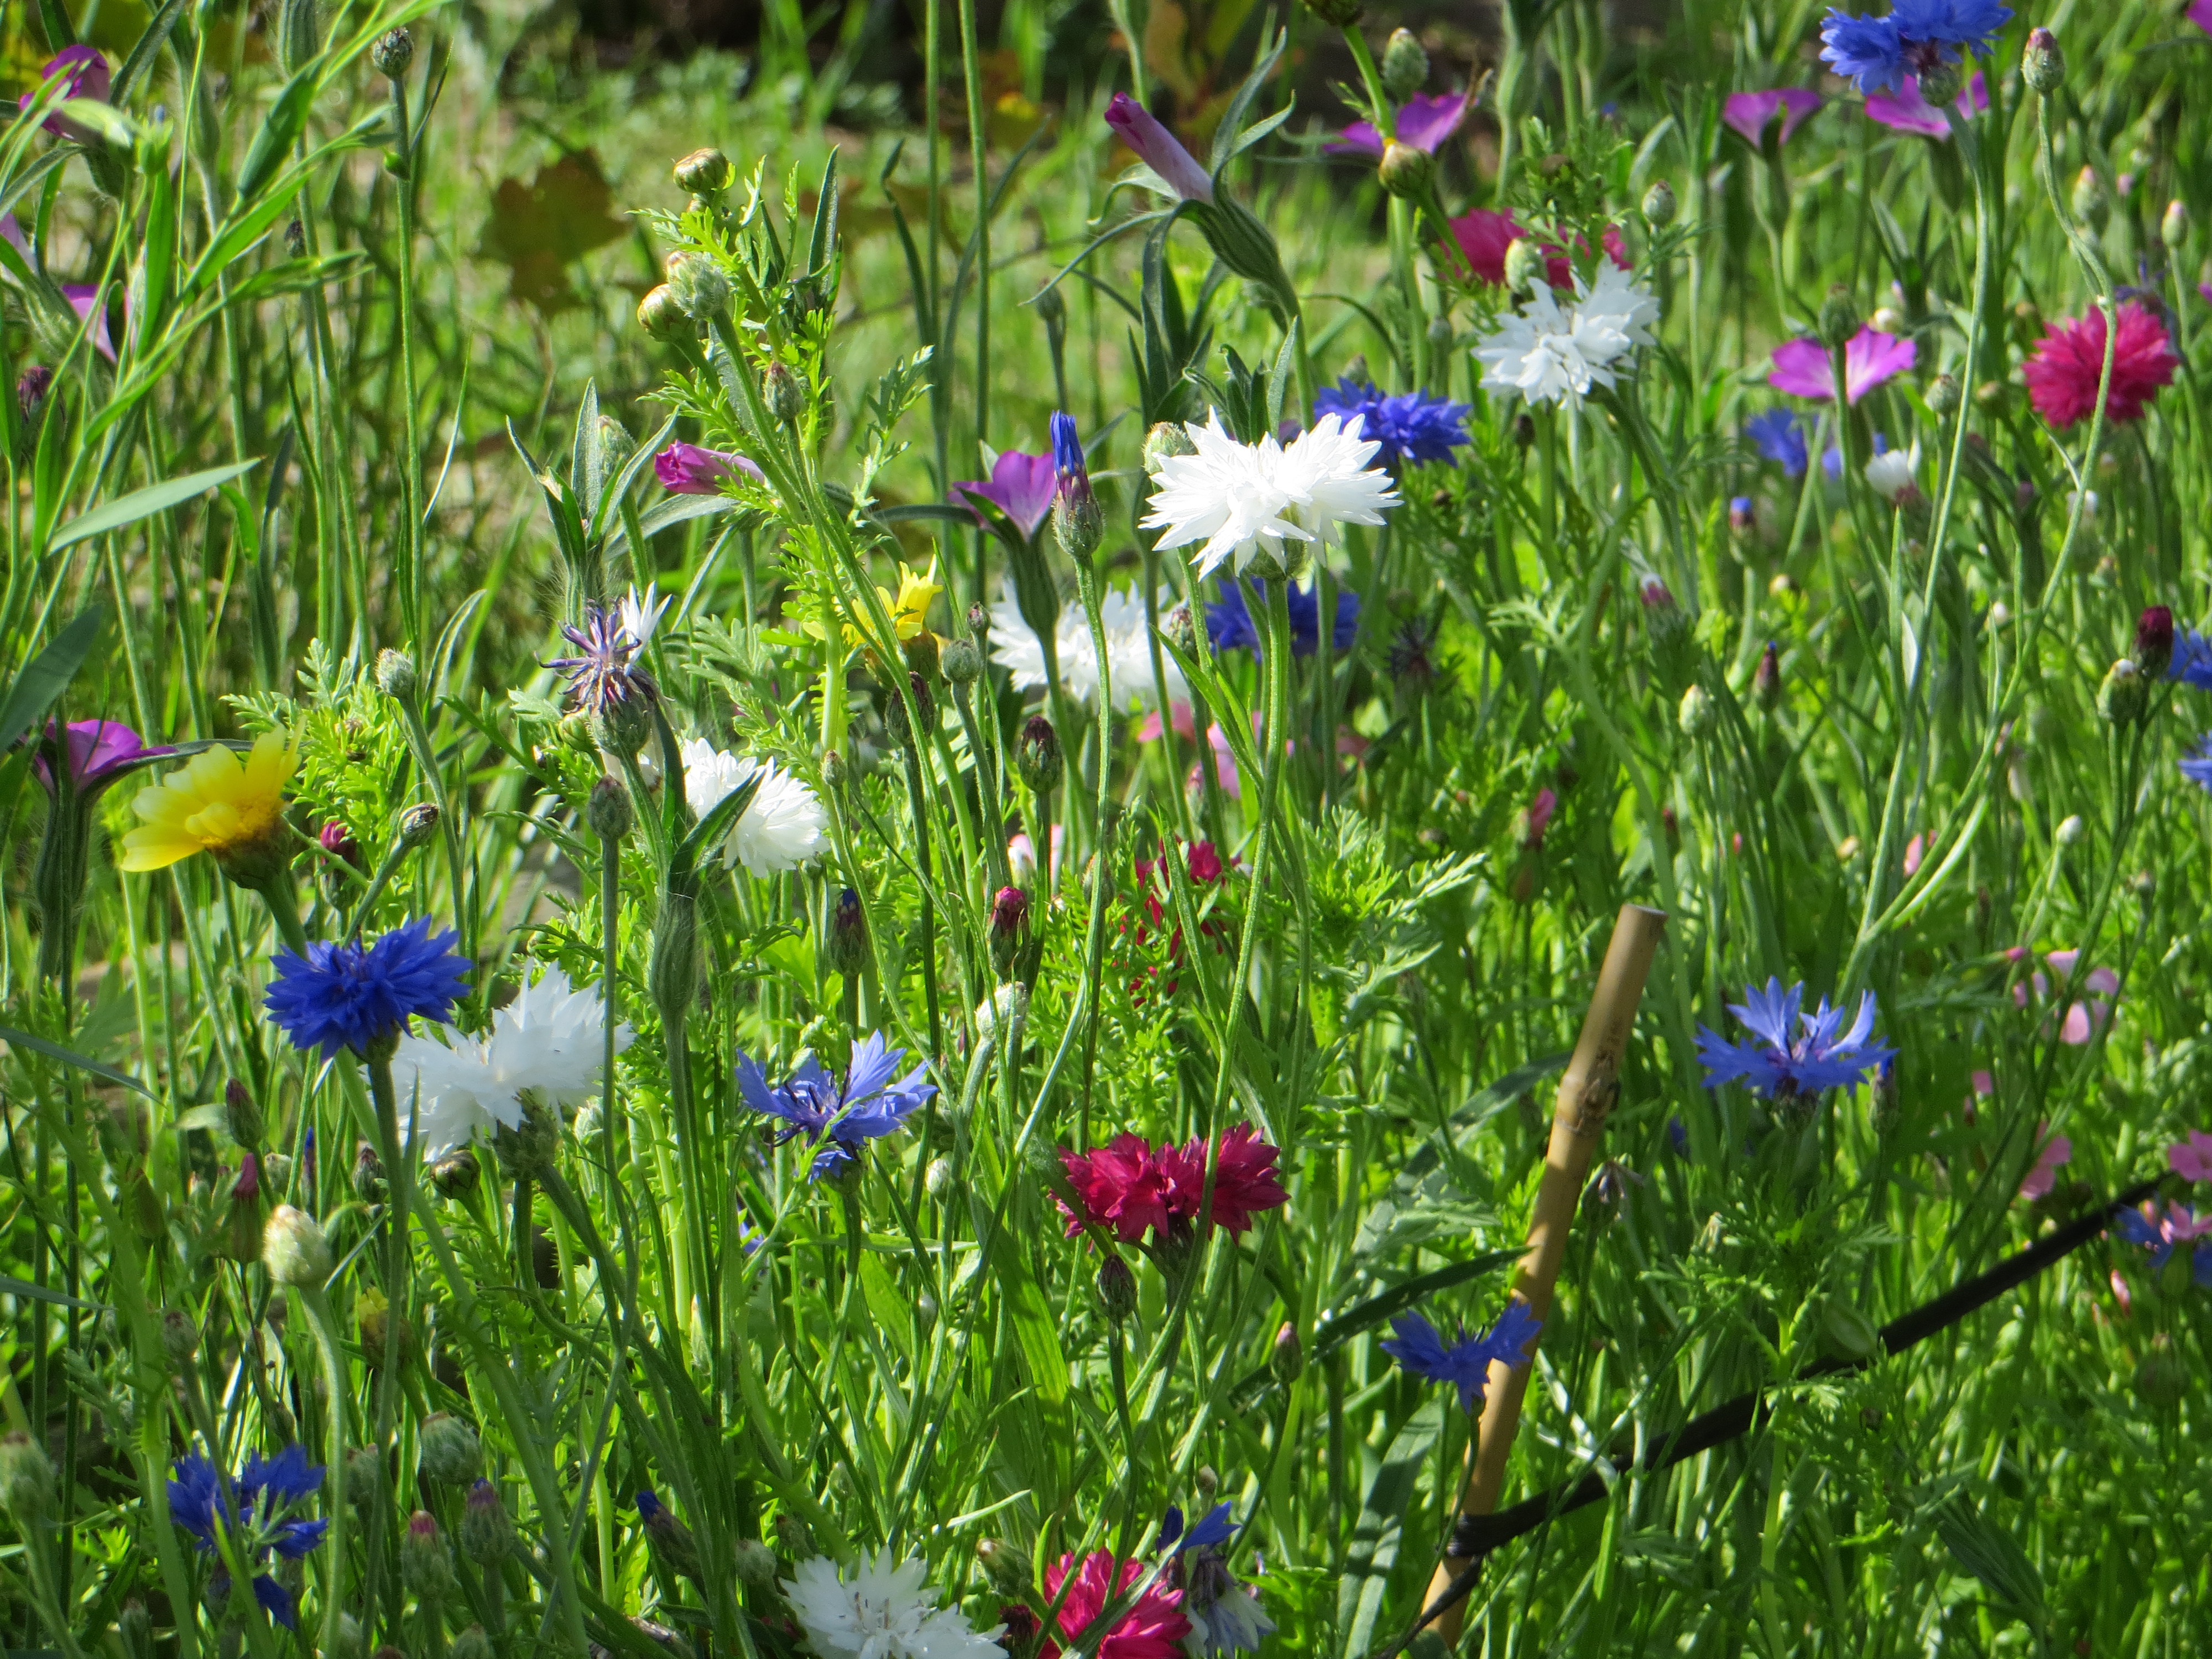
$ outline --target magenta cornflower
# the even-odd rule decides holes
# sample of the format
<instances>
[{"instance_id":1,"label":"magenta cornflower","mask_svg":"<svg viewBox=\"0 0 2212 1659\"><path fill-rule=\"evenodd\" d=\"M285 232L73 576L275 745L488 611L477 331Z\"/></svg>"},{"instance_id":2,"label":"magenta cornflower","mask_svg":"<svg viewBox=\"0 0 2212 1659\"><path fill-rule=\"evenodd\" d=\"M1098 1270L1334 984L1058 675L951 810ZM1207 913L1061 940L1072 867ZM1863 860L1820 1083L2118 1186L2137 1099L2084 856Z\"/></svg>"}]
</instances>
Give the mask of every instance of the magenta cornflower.
<instances>
[{"instance_id":1,"label":"magenta cornflower","mask_svg":"<svg viewBox=\"0 0 2212 1659\"><path fill-rule=\"evenodd\" d=\"M2054 428L2068 428L2088 417L2094 410L2104 368L2107 330L2102 312L2093 309L2081 319L2053 324L2022 369L2034 410ZM2160 390L2172 382L2179 365L2163 320L2138 301L2130 301L2118 307L2112 378L2104 412L2112 422L2124 423L2138 420Z\"/></svg>"}]
</instances>

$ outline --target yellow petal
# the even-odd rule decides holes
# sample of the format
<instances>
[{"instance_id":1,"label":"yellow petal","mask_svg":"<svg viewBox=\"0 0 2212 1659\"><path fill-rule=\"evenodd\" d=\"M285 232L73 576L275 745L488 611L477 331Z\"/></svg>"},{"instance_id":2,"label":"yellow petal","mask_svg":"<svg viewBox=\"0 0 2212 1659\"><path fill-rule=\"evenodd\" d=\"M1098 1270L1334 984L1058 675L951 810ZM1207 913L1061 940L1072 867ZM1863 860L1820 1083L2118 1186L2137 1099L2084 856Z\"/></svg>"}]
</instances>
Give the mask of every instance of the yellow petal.
<instances>
[{"instance_id":1,"label":"yellow petal","mask_svg":"<svg viewBox=\"0 0 2212 1659\"><path fill-rule=\"evenodd\" d=\"M198 842L150 826L129 830L124 838L123 850L117 860L118 868L125 872L141 872L167 867L200 850Z\"/></svg>"}]
</instances>

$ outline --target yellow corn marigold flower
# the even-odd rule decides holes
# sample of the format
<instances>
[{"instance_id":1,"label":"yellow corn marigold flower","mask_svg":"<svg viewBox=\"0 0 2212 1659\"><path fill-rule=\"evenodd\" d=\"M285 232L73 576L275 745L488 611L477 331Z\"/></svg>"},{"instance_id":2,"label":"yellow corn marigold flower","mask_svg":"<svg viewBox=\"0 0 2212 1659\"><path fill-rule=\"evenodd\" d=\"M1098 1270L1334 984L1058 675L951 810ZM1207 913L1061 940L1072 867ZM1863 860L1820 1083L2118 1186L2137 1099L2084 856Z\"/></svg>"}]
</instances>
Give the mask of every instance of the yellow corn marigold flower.
<instances>
[{"instance_id":1,"label":"yellow corn marigold flower","mask_svg":"<svg viewBox=\"0 0 2212 1659\"><path fill-rule=\"evenodd\" d=\"M132 805L142 823L125 835L118 867L128 872L157 871L204 850L228 866L232 860L266 850L280 831L284 789L298 766L298 750L278 733L260 736L246 757L222 746L201 751L182 768L137 793Z\"/></svg>"},{"instance_id":2,"label":"yellow corn marigold flower","mask_svg":"<svg viewBox=\"0 0 2212 1659\"><path fill-rule=\"evenodd\" d=\"M898 566L900 582L896 594L878 585L874 590L892 623L900 642L912 641L926 631L926 617L935 598L945 590L936 580L934 562L926 574L918 574L902 562ZM847 644L859 646L868 641L863 627L848 621L842 629ZM825 637L822 623L811 617L803 623L806 633L816 639ZM866 619L864 612L860 621L864 624Z\"/></svg>"}]
</instances>

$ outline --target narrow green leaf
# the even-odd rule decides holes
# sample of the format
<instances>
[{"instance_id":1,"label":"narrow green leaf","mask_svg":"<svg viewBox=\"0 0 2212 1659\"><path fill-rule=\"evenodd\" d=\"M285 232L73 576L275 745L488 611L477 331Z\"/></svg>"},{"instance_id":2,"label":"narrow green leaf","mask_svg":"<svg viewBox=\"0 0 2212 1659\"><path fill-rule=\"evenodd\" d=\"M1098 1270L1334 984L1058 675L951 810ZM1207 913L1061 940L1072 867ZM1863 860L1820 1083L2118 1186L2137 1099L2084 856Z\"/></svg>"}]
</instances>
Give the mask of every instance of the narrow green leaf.
<instances>
[{"instance_id":1,"label":"narrow green leaf","mask_svg":"<svg viewBox=\"0 0 2212 1659\"><path fill-rule=\"evenodd\" d=\"M156 1098L146 1085L128 1073L40 1037L0 1025L0 1042L29 1049L134 1091L150 1098Z\"/></svg>"},{"instance_id":2,"label":"narrow green leaf","mask_svg":"<svg viewBox=\"0 0 2212 1659\"><path fill-rule=\"evenodd\" d=\"M261 465L259 458L205 470L138 489L74 519L57 529L48 542L47 551L53 552L130 525L210 491Z\"/></svg>"},{"instance_id":3,"label":"narrow green leaf","mask_svg":"<svg viewBox=\"0 0 2212 1659\"><path fill-rule=\"evenodd\" d=\"M59 1291L9 1275L0 1274L0 1293L33 1299L58 1305L97 1310L104 1308L106 1304L70 1297Z\"/></svg>"},{"instance_id":4,"label":"narrow green leaf","mask_svg":"<svg viewBox=\"0 0 2212 1659\"><path fill-rule=\"evenodd\" d=\"M106 608L96 603L72 620L15 678L0 707L0 750L9 748L33 727L81 668L105 623Z\"/></svg>"}]
</instances>

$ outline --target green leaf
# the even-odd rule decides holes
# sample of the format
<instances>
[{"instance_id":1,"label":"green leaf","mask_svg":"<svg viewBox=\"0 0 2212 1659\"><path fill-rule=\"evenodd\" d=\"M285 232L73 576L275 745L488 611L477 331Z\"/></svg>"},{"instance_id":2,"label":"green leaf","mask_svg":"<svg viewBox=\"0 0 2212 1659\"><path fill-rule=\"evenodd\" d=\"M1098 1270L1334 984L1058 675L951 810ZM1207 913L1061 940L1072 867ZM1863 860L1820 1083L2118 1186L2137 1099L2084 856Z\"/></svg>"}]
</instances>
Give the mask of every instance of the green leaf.
<instances>
[{"instance_id":1,"label":"green leaf","mask_svg":"<svg viewBox=\"0 0 2212 1659\"><path fill-rule=\"evenodd\" d=\"M726 496L685 495L659 502L640 516L640 531L647 540L662 531L691 520L737 510L741 504ZM608 555L628 541L627 526L617 523L609 532L602 546Z\"/></svg>"},{"instance_id":2,"label":"green leaf","mask_svg":"<svg viewBox=\"0 0 2212 1659\"><path fill-rule=\"evenodd\" d=\"M118 1085L127 1087L151 1099L156 1097L143 1082L120 1070L89 1058L41 1037L0 1025L0 1042L35 1051L62 1063L88 1072Z\"/></svg>"},{"instance_id":3,"label":"green leaf","mask_svg":"<svg viewBox=\"0 0 2212 1659\"><path fill-rule=\"evenodd\" d=\"M72 1297L55 1289L0 1273L0 1292L21 1297L27 1297L63 1306L96 1310L106 1307L104 1304Z\"/></svg>"},{"instance_id":4,"label":"green leaf","mask_svg":"<svg viewBox=\"0 0 2212 1659\"><path fill-rule=\"evenodd\" d=\"M1068 1364L1059 1340L1050 1306L1006 1228L996 1229L989 1254L1006 1297L1006 1310L1023 1358L1024 1370L1037 1397L1054 1407L1064 1407L1069 1397Z\"/></svg>"},{"instance_id":5,"label":"green leaf","mask_svg":"<svg viewBox=\"0 0 2212 1659\"><path fill-rule=\"evenodd\" d=\"M2031 1626L2040 1630L2047 1619L2043 1586L2036 1568L2010 1532L2000 1528L1962 1494L1955 1494L1936 1509L1933 1516L1936 1533L1957 1563Z\"/></svg>"},{"instance_id":6,"label":"green leaf","mask_svg":"<svg viewBox=\"0 0 2212 1659\"><path fill-rule=\"evenodd\" d=\"M233 216L251 204L276 176L297 143L319 87L323 64L319 58L302 67L285 85L272 105L239 171L232 210Z\"/></svg>"},{"instance_id":7,"label":"green leaf","mask_svg":"<svg viewBox=\"0 0 2212 1659\"><path fill-rule=\"evenodd\" d=\"M1325 1319L1317 1328L1311 1358L1317 1360L1328 1356L1356 1334L1418 1304L1432 1294L1510 1267L1523 1254L1516 1250L1490 1251L1414 1278L1353 1306L1337 1316Z\"/></svg>"},{"instance_id":8,"label":"green leaf","mask_svg":"<svg viewBox=\"0 0 2212 1659\"><path fill-rule=\"evenodd\" d=\"M1417 1511L1414 1498L1422 1468L1444 1428L1445 1395L1437 1395L1427 1401L1396 1433L1384 1462L1370 1486L1355 1530L1339 1588L1339 1619L1345 1659L1358 1659L1370 1649L1391 1574L1401 1550L1404 1518Z\"/></svg>"},{"instance_id":9,"label":"green leaf","mask_svg":"<svg viewBox=\"0 0 2212 1659\"><path fill-rule=\"evenodd\" d=\"M50 538L46 550L51 553L130 525L189 500L240 476L261 464L258 459L205 470L138 489L59 526Z\"/></svg>"},{"instance_id":10,"label":"green leaf","mask_svg":"<svg viewBox=\"0 0 2212 1659\"><path fill-rule=\"evenodd\" d=\"M0 751L13 746L46 714L82 665L105 622L106 608L96 603L72 620L15 678L0 708Z\"/></svg>"}]
</instances>

